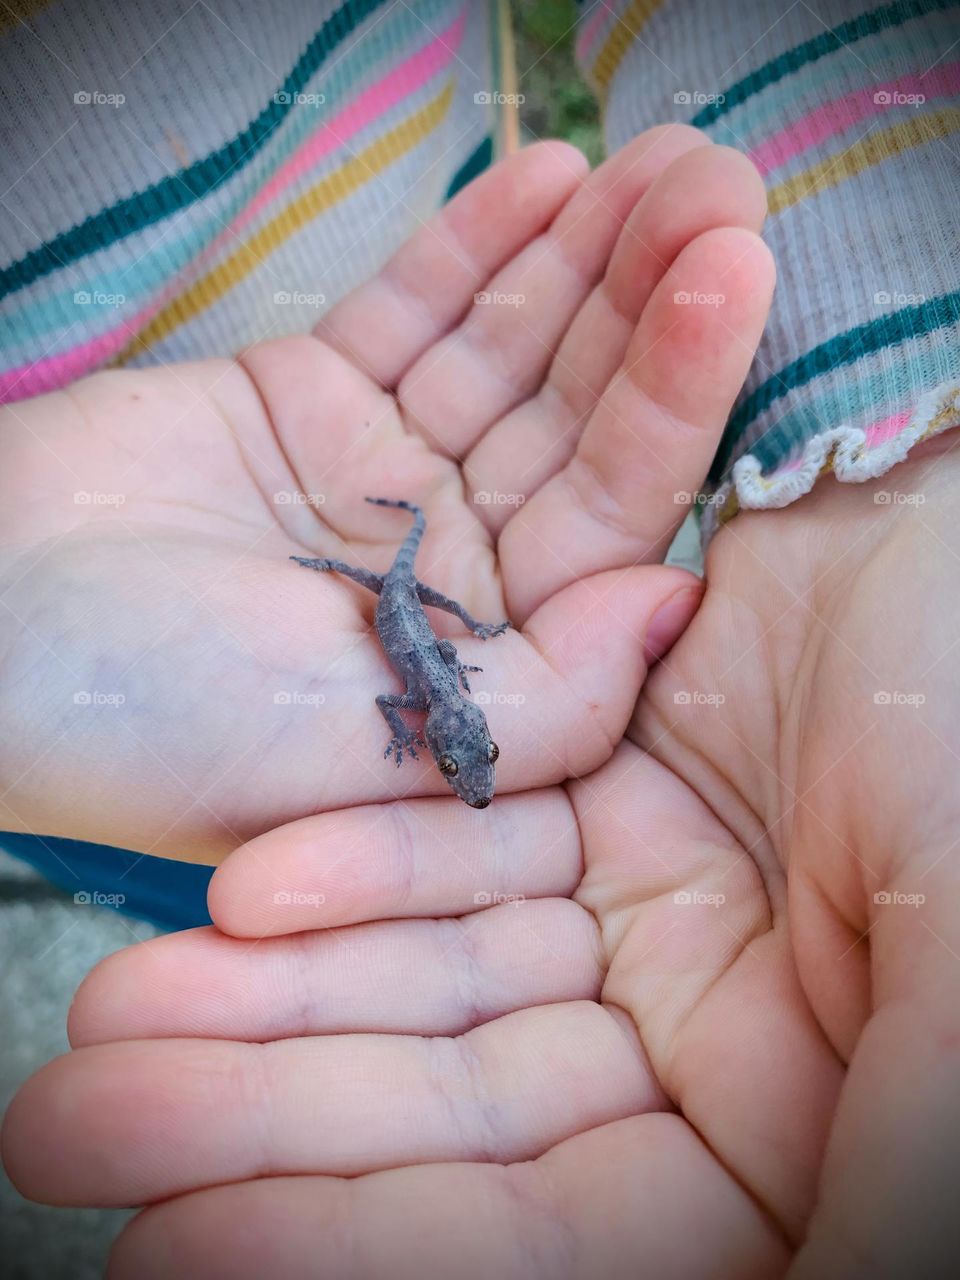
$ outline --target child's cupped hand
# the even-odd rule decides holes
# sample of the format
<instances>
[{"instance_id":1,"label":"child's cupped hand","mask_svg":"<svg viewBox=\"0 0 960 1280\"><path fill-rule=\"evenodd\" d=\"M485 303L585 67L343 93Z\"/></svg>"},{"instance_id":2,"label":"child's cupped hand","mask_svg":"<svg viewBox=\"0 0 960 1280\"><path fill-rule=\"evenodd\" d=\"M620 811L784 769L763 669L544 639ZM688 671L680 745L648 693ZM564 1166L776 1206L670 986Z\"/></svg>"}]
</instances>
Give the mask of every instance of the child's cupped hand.
<instances>
[{"instance_id":1,"label":"child's cupped hand","mask_svg":"<svg viewBox=\"0 0 960 1280\"><path fill-rule=\"evenodd\" d=\"M347 581L302 572L289 555L334 556L382 571L390 562L407 524L362 502L366 494L408 498L424 505L430 527L418 560L418 576L486 619L509 615L519 630L485 647L437 614L438 631L455 637L463 659L486 667L473 688L491 693L487 719L501 751L497 783L500 794L556 783L600 765L621 738L650 659L667 649L695 612L700 590L692 575L659 563L709 463L763 327L774 279L770 256L757 235L765 205L762 182L744 158L679 125L646 132L589 176L580 153L562 143L539 144L505 160L455 198L372 279L331 309L314 334L268 341L231 360L98 373L67 390L5 409L0 496L0 588L4 605L0 828L82 838L160 855L213 862L250 837L307 814L386 801L401 793L457 804L429 758L406 762L400 772L384 759L385 727L373 697L396 686L370 624L374 599ZM723 295L721 307L677 304L678 291Z\"/></svg>"}]
</instances>

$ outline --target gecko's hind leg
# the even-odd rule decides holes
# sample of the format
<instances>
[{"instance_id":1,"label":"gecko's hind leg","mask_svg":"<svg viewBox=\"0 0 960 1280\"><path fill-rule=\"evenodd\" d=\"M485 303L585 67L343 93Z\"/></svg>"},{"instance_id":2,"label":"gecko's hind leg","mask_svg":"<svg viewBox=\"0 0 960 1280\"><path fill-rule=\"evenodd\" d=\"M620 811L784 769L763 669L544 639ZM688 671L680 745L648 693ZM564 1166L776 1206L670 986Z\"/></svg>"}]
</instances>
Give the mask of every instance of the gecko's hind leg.
<instances>
[{"instance_id":1,"label":"gecko's hind leg","mask_svg":"<svg viewBox=\"0 0 960 1280\"><path fill-rule=\"evenodd\" d=\"M348 565L342 561L325 558L311 558L295 556L289 558L304 567L321 572L335 572L349 578L377 595L382 591L384 579L383 575L377 574L362 568Z\"/></svg>"},{"instance_id":2,"label":"gecko's hind leg","mask_svg":"<svg viewBox=\"0 0 960 1280\"><path fill-rule=\"evenodd\" d=\"M416 586L418 596L422 604L443 610L458 617L475 636L484 640L502 634L511 626L509 620L496 624L490 624L479 622L458 602L431 588L418 580Z\"/></svg>"},{"instance_id":3,"label":"gecko's hind leg","mask_svg":"<svg viewBox=\"0 0 960 1280\"><path fill-rule=\"evenodd\" d=\"M418 759L416 745L426 747L426 743L421 735L407 725L400 713L401 710L426 711L426 705L422 697L411 691L409 685L405 694L381 694L376 697L376 704L390 727L393 735L384 752L384 759L394 754L398 768L402 762L404 750L412 757Z\"/></svg>"},{"instance_id":4,"label":"gecko's hind leg","mask_svg":"<svg viewBox=\"0 0 960 1280\"><path fill-rule=\"evenodd\" d=\"M463 664L460 660L455 646L451 640L445 638L437 641L438 650L445 663L459 680L467 693L471 692L469 684L465 673L483 671L479 666L468 664Z\"/></svg>"}]
</instances>

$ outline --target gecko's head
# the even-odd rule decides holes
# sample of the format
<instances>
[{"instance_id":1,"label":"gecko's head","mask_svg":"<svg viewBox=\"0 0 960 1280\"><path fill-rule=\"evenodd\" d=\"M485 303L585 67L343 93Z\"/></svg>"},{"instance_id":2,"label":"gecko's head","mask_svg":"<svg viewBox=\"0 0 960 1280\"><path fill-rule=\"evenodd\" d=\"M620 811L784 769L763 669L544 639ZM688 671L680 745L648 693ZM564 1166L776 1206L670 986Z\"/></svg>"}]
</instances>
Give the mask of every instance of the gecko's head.
<instances>
[{"instance_id":1,"label":"gecko's head","mask_svg":"<svg viewBox=\"0 0 960 1280\"><path fill-rule=\"evenodd\" d=\"M493 798L495 777L494 766L499 754L498 746L492 741L483 712L475 703L459 699L455 706L434 705L428 713L425 726L426 741L439 769L459 798L478 810L487 807Z\"/></svg>"}]
</instances>

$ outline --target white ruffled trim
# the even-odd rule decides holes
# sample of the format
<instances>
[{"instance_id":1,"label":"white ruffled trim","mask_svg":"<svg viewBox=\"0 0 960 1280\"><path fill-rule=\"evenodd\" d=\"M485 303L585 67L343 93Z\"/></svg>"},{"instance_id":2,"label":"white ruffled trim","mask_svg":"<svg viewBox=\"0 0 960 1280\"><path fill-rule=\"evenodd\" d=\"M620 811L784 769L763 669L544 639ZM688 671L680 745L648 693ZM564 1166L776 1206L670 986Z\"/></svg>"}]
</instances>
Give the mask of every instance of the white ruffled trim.
<instances>
[{"instance_id":1,"label":"white ruffled trim","mask_svg":"<svg viewBox=\"0 0 960 1280\"><path fill-rule=\"evenodd\" d=\"M865 451L866 433L860 429L845 424L810 438L804 445L799 466L763 477L759 460L751 454L744 455L734 464L731 477L710 496L701 520L702 544L706 545L719 527L723 510L734 492L741 509L782 508L810 491L823 469L829 465L839 482L858 483L877 477L905 459L914 444L960 423L960 380L944 383L924 394L917 403L911 421L891 439L872 449ZM943 415L943 423L934 424Z\"/></svg>"}]
</instances>

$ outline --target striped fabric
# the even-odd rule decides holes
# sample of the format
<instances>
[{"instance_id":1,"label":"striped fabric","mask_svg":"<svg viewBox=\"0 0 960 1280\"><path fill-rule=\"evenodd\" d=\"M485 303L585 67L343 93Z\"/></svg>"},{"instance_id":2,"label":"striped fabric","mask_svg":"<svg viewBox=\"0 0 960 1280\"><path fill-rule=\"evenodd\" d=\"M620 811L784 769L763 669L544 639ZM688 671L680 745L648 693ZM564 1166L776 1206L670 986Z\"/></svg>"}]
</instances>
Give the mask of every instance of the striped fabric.
<instances>
[{"instance_id":1,"label":"striped fabric","mask_svg":"<svg viewBox=\"0 0 960 1280\"><path fill-rule=\"evenodd\" d=\"M420 0L415 7L381 0L295 0L276 7L236 0L219 17L209 6L112 0L55 0L28 6L0 28L3 111L0 183L8 216L0 220L0 401L11 401L53 389L105 364L138 364L234 353L258 339L309 329L324 309L373 271L466 177L489 162L500 115L496 102L498 59L489 5L468 0Z\"/></svg>"},{"instance_id":2,"label":"striped fabric","mask_svg":"<svg viewBox=\"0 0 960 1280\"><path fill-rule=\"evenodd\" d=\"M740 507L781 507L808 490L825 469L847 481L881 475L921 439L960 423L960 3L956 0L898 0L880 6L833 0L826 7L740 0L734 8L707 0L601 0L583 6L577 51L587 76L604 99L606 144L616 149L643 128L672 118L702 127L714 140L746 151L766 178L770 216L765 235L778 264L778 286L773 313L749 380L728 426L700 507L705 538Z\"/></svg>"}]
</instances>

